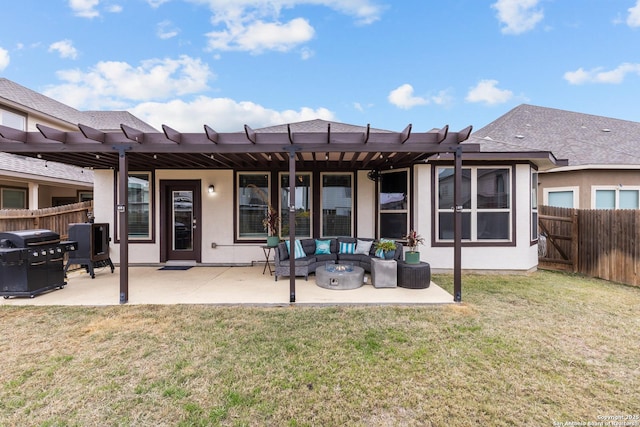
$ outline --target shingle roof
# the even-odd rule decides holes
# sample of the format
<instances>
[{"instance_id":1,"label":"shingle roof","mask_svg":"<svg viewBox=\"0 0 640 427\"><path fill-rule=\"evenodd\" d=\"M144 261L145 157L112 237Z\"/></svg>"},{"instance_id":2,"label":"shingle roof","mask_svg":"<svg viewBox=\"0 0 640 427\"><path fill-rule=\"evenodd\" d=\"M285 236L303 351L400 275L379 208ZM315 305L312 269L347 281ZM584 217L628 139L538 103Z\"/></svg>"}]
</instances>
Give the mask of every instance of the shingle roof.
<instances>
[{"instance_id":1,"label":"shingle roof","mask_svg":"<svg viewBox=\"0 0 640 427\"><path fill-rule=\"evenodd\" d=\"M569 166L602 165L640 165L640 123L526 104L522 104L471 135L468 142L481 143L481 152L551 151L557 159L569 159Z\"/></svg>"},{"instance_id":2,"label":"shingle roof","mask_svg":"<svg viewBox=\"0 0 640 427\"><path fill-rule=\"evenodd\" d=\"M12 102L62 121L66 122L74 126L80 123L104 131L119 130L121 123L127 125L144 132L157 132L157 130L143 121L126 111L80 111L39 93L18 84L5 78L0 78L0 103L4 100Z\"/></svg>"},{"instance_id":3,"label":"shingle roof","mask_svg":"<svg viewBox=\"0 0 640 427\"><path fill-rule=\"evenodd\" d=\"M291 123L290 126L292 132L314 132L323 133L328 131L329 124L331 132L342 133L361 133L366 132L366 126L360 126L319 119ZM255 129L261 133L288 133L287 124L282 124L273 126ZM389 133L392 131L371 128L369 131L379 133Z\"/></svg>"},{"instance_id":4,"label":"shingle roof","mask_svg":"<svg viewBox=\"0 0 640 427\"><path fill-rule=\"evenodd\" d=\"M0 78L0 105L4 101L46 115L74 126L82 124L104 131L120 131L120 123L145 132L157 132L157 130L143 121L126 111L80 111L5 78ZM0 170L36 176L43 180L58 179L89 185L93 184L93 171L75 166L26 157L0 152Z\"/></svg>"},{"instance_id":5,"label":"shingle roof","mask_svg":"<svg viewBox=\"0 0 640 427\"><path fill-rule=\"evenodd\" d=\"M41 159L26 157L14 154L0 152L0 171L9 171L21 174L32 175L44 181L51 181L52 178L68 181L74 181L81 184L92 186L94 178L93 170L87 169L83 169L78 167L55 162L47 162Z\"/></svg>"},{"instance_id":6,"label":"shingle roof","mask_svg":"<svg viewBox=\"0 0 640 427\"><path fill-rule=\"evenodd\" d=\"M113 131L120 131L120 124L126 125L143 132L157 132L156 129L127 111L87 111L83 113L86 117L92 119L82 123L83 124L106 132Z\"/></svg>"},{"instance_id":7,"label":"shingle roof","mask_svg":"<svg viewBox=\"0 0 640 427\"><path fill-rule=\"evenodd\" d=\"M84 118L83 113L71 107L18 84L5 78L0 78L0 102L3 99L16 103L28 108L67 122L73 125L80 123Z\"/></svg>"}]
</instances>

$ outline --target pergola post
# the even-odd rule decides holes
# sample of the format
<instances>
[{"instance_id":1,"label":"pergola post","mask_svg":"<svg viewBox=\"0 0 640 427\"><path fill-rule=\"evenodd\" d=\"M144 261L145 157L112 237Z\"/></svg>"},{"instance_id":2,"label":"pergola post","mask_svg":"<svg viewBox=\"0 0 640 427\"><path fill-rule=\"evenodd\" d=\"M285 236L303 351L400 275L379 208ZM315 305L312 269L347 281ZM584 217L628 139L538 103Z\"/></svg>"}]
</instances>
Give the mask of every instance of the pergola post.
<instances>
[{"instance_id":1,"label":"pergola post","mask_svg":"<svg viewBox=\"0 0 640 427\"><path fill-rule=\"evenodd\" d=\"M295 194L296 189L295 182L296 181L295 148L292 146L284 148L289 152L289 204L288 208L289 230L289 240L290 284L290 297L289 302L294 303L296 299L295 281L296 279L295 270L295 212L296 203Z\"/></svg>"},{"instance_id":2,"label":"pergola post","mask_svg":"<svg viewBox=\"0 0 640 427\"><path fill-rule=\"evenodd\" d=\"M454 237L454 302L461 302L461 252L462 230L462 211L463 207L462 196L462 147L457 146L454 155Z\"/></svg>"},{"instance_id":3,"label":"pergola post","mask_svg":"<svg viewBox=\"0 0 640 427\"><path fill-rule=\"evenodd\" d=\"M128 259L129 240L128 237L128 158L125 153L126 147L113 147L118 150L119 158L119 169L118 202L117 207L119 224L120 244L120 304L124 304L128 302L128 295L129 291L128 286Z\"/></svg>"}]
</instances>

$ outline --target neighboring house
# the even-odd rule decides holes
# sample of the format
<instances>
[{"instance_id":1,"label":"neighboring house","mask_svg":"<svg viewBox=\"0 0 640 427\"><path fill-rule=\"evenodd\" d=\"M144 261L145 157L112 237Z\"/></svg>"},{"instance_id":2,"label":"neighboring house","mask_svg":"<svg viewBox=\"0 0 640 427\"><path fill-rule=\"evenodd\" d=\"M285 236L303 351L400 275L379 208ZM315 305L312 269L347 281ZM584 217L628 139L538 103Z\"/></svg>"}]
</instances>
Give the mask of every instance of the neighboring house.
<instances>
[{"instance_id":1,"label":"neighboring house","mask_svg":"<svg viewBox=\"0 0 640 427\"><path fill-rule=\"evenodd\" d=\"M163 134L140 124L124 124L119 132L99 132L88 117L79 129L63 133L41 128L39 132L16 132L0 126L0 146L16 153L93 168L96 221L109 223L112 235L111 251L114 262L122 261L122 218L127 218L126 263L151 264L184 259L205 265L243 265L262 259L267 233L261 222L269 201L282 215L281 238L287 238L289 212L295 212L297 237L347 236L400 239L413 228L426 239L426 245L419 248L423 262L427 260L435 271L455 269L454 214L454 153L462 155L461 177L462 270L532 271L537 268L537 204L532 194L536 173L562 164L546 149L512 151L467 141L471 128L451 133L447 127L416 133L411 126L399 132L318 120L255 129L245 126L244 132L218 133L206 124L202 133L183 133L163 125ZM291 203L290 170L295 171L295 203ZM123 171L128 171L127 188L122 183ZM126 204L120 193L127 191Z\"/></svg>"},{"instance_id":2,"label":"neighboring house","mask_svg":"<svg viewBox=\"0 0 640 427\"><path fill-rule=\"evenodd\" d=\"M0 152L0 209L37 209L93 199L93 169L54 162L43 159L24 157L19 155ZM78 123L83 123L105 131L119 131L121 123L149 131L156 130L127 112L79 111L4 78L0 78L0 125L24 131L37 131L37 124L65 131L77 130ZM0 151L4 151L0 145Z\"/></svg>"},{"instance_id":3,"label":"neighboring house","mask_svg":"<svg viewBox=\"0 0 640 427\"><path fill-rule=\"evenodd\" d=\"M480 143L486 150L497 149L515 151L532 149L547 150L568 161L567 165L540 172L538 176L538 200L541 205L586 209L640 209L640 123L524 104L515 108L483 128L472 134L469 141Z\"/></svg>"},{"instance_id":4,"label":"neighboring house","mask_svg":"<svg viewBox=\"0 0 640 427\"><path fill-rule=\"evenodd\" d=\"M36 209L64 205L93 199L93 171L56 162L49 162L36 158L23 157L19 155L0 152L0 209Z\"/></svg>"}]
</instances>

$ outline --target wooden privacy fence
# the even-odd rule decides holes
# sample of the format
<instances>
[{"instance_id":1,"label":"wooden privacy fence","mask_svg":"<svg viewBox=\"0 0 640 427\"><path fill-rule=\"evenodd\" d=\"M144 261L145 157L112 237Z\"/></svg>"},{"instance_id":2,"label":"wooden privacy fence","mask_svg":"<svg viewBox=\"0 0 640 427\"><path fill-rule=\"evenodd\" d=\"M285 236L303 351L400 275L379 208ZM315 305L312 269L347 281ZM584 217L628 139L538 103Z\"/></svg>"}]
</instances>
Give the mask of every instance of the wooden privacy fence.
<instances>
[{"instance_id":1,"label":"wooden privacy fence","mask_svg":"<svg viewBox=\"0 0 640 427\"><path fill-rule=\"evenodd\" d=\"M636 286L640 286L639 264L640 260L640 249L637 243L640 239L640 210L582 210L542 206L539 212L539 230L542 236L539 245L539 268L568 270L589 276Z\"/></svg>"},{"instance_id":2,"label":"wooden privacy fence","mask_svg":"<svg viewBox=\"0 0 640 427\"><path fill-rule=\"evenodd\" d=\"M26 210L8 209L0 210L0 231L13 231L33 229L47 229L57 233L65 240L68 236L68 225L74 223L85 223L89 218L89 212L93 213L93 201L87 201L63 206L33 210Z\"/></svg>"}]
</instances>

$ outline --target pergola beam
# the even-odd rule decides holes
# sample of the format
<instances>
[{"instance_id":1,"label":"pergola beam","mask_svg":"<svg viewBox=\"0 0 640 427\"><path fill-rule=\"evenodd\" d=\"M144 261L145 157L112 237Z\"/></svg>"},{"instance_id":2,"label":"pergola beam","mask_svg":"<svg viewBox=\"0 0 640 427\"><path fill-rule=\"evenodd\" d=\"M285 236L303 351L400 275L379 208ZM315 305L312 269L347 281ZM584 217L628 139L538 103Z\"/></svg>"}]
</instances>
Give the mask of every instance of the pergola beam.
<instances>
[{"instance_id":1,"label":"pergola beam","mask_svg":"<svg viewBox=\"0 0 640 427\"><path fill-rule=\"evenodd\" d=\"M164 133L167 139L168 139L178 144L180 144L182 135L181 133L173 129L168 126L163 124L162 127Z\"/></svg>"},{"instance_id":2,"label":"pergola beam","mask_svg":"<svg viewBox=\"0 0 640 427\"><path fill-rule=\"evenodd\" d=\"M143 132L121 123L120 127L123 133L126 138L137 143L141 143L145 141L146 134ZM161 135L163 134L158 134Z\"/></svg>"}]
</instances>

